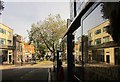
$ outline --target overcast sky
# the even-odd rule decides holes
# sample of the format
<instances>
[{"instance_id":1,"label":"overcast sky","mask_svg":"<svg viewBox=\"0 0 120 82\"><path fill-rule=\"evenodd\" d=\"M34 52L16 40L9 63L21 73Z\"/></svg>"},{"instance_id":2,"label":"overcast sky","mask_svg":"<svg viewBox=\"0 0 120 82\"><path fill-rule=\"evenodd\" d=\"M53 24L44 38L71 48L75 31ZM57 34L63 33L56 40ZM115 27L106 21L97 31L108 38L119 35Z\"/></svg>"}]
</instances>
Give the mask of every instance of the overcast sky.
<instances>
[{"instance_id":1,"label":"overcast sky","mask_svg":"<svg viewBox=\"0 0 120 82\"><path fill-rule=\"evenodd\" d=\"M67 20L67 18L70 18L70 11L69 11L70 9L69 2L68 2L65 0L67 2L54 2L55 1L51 2L44 2L41 0L41 2L35 2L37 0L32 1L34 0L30 0L29 1L28 3L28 0L24 0L21 2L16 2L19 0L15 0L9 1L11 0L5 0L8 2L5 2L5 8L3 12L1 17L0 18L2 19L2 23L8 26L14 30L14 33L17 33L23 36L23 37L27 37L27 33L26 30L30 29L30 27L32 23L36 23L37 21L44 20L46 18L48 18L46 17L50 14L56 15L54 14L60 14L62 18L62 19ZM44 0L46 1L48 0Z\"/></svg>"}]
</instances>

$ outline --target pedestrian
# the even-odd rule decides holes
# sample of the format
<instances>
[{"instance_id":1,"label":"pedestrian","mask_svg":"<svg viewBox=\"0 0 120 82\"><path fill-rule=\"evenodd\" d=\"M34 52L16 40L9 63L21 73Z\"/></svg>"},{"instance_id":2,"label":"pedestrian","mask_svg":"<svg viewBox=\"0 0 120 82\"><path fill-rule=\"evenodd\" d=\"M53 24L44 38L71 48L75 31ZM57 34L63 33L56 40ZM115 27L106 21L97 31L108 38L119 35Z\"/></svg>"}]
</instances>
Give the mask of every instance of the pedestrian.
<instances>
[{"instance_id":1,"label":"pedestrian","mask_svg":"<svg viewBox=\"0 0 120 82\"><path fill-rule=\"evenodd\" d=\"M64 70L62 66L62 61L59 62L60 66L58 72L58 77L57 78L58 82L63 82L64 80Z\"/></svg>"},{"instance_id":2,"label":"pedestrian","mask_svg":"<svg viewBox=\"0 0 120 82\"><path fill-rule=\"evenodd\" d=\"M13 60L13 65L14 63L14 58Z\"/></svg>"},{"instance_id":3,"label":"pedestrian","mask_svg":"<svg viewBox=\"0 0 120 82\"><path fill-rule=\"evenodd\" d=\"M21 59L21 67L23 64L23 59Z\"/></svg>"}]
</instances>

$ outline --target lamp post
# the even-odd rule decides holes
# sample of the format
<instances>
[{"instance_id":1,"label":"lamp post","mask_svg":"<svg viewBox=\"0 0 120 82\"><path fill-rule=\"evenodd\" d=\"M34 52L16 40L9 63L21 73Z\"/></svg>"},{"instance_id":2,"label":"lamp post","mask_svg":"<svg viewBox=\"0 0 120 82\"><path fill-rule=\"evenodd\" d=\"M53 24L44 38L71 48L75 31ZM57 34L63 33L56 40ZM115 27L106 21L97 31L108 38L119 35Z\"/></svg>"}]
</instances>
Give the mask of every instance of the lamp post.
<instances>
[{"instance_id":1,"label":"lamp post","mask_svg":"<svg viewBox=\"0 0 120 82\"><path fill-rule=\"evenodd\" d=\"M73 79L74 75L73 77L74 69L74 62L73 64L74 60L73 51L74 44L73 39L74 41L74 35L71 34L73 33L69 33L68 35L67 33L67 78L68 82L73 82Z\"/></svg>"},{"instance_id":2,"label":"lamp post","mask_svg":"<svg viewBox=\"0 0 120 82\"><path fill-rule=\"evenodd\" d=\"M35 54L34 59L35 57L35 63L36 63L37 51L37 47L38 43L36 38L35 40Z\"/></svg>"}]
</instances>

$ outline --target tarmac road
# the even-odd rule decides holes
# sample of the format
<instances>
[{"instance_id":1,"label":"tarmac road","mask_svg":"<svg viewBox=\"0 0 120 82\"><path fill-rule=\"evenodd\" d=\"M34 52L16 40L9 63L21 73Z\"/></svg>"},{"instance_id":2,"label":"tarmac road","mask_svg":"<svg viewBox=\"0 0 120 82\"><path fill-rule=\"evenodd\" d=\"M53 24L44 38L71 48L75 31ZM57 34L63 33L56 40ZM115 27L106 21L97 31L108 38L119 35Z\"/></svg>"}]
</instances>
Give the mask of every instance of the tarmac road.
<instances>
[{"instance_id":1,"label":"tarmac road","mask_svg":"<svg viewBox=\"0 0 120 82\"><path fill-rule=\"evenodd\" d=\"M2 72L2 82L23 82L21 81L28 82L48 82L49 74L49 68L53 67L52 66L52 63L48 63L47 61L47 64L43 63L44 64L38 63L40 64L25 66L20 66L22 67L19 66L15 68L9 69L3 69Z\"/></svg>"}]
</instances>

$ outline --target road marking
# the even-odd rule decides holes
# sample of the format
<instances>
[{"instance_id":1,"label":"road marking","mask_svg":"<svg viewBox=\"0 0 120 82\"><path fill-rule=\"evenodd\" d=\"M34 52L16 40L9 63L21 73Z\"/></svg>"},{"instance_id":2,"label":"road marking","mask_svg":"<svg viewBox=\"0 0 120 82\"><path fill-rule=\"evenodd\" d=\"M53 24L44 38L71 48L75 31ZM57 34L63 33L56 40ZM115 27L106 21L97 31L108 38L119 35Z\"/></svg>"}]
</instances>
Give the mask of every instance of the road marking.
<instances>
[{"instance_id":1,"label":"road marking","mask_svg":"<svg viewBox=\"0 0 120 82\"><path fill-rule=\"evenodd\" d=\"M25 74L20 77L22 79L26 76L33 72L33 71L37 71L36 70L33 70L29 71L29 72Z\"/></svg>"},{"instance_id":2,"label":"road marking","mask_svg":"<svg viewBox=\"0 0 120 82\"><path fill-rule=\"evenodd\" d=\"M75 75L74 76L79 82L83 82Z\"/></svg>"},{"instance_id":3,"label":"road marking","mask_svg":"<svg viewBox=\"0 0 120 82\"><path fill-rule=\"evenodd\" d=\"M16 68L11 70L16 71L17 71L23 68Z\"/></svg>"},{"instance_id":4,"label":"road marking","mask_svg":"<svg viewBox=\"0 0 120 82\"><path fill-rule=\"evenodd\" d=\"M48 68L48 82L51 82L51 68Z\"/></svg>"}]
</instances>

